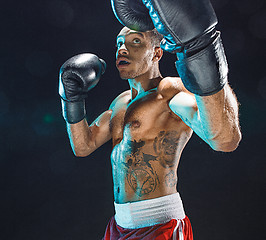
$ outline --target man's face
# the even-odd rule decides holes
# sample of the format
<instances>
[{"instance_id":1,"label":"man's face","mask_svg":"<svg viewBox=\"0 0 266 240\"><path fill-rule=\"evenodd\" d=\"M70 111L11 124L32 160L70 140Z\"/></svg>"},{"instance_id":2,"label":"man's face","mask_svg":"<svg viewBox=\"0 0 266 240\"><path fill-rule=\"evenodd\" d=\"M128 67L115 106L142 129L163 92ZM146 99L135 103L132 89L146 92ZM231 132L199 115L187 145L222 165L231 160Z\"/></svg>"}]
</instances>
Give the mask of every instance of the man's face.
<instances>
[{"instance_id":1,"label":"man's face","mask_svg":"<svg viewBox=\"0 0 266 240\"><path fill-rule=\"evenodd\" d=\"M154 47L152 46L150 37L148 33L144 32L138 32L125 27L124 27L118 35L117 38L116 66L119 71L121 79L133 79L144 74L149 71L153 63Z\"/></svg>"}]
</instances>

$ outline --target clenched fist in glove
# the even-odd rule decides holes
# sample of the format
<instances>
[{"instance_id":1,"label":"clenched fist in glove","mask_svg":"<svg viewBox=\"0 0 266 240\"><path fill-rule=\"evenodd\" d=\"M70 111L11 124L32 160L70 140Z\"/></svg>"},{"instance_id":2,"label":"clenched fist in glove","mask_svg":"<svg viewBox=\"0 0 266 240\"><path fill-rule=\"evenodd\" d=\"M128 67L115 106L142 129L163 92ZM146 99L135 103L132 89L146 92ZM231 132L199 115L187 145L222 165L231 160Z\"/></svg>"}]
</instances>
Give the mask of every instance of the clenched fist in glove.
<instances>
[{"instance_id":1,"label":"clenched fist in glove","mask_svg":"<svg viewBox=\"0 0 266 240\"><path fill-rule=\"evenodd\" d=\"M85 118L86 113L85 108L85 98L87 97L88 91L94 87L98 82L101 76L104 72L106 67L106 63L95 55L89 53L85 53L73 57L68 60L64 63L60 69L59 84L59 94L62 100L62 111L64 119L69 123L73 124L78 122Z\"/></svg>"}]
</instances>

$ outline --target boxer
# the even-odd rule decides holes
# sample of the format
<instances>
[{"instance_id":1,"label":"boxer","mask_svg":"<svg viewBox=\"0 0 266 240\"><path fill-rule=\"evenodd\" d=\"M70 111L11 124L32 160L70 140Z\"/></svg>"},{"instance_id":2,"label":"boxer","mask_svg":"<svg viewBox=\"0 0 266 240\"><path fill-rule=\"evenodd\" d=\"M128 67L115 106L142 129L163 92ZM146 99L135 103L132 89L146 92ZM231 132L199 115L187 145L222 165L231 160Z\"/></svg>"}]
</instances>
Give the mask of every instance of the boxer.
<instances>
[{"instance_id":1,"label":"boxer","mask_svg":"<svg viewBox=\"0 0 266 240\"><path fill-rule=\"evenodd\" d=\"M62 109L73 151L76 156L86 157L106 142L112 140L113 146L111 157L113 179L115 215L109 222L103 239L184 239L189 240L193 239L191 224L185 213L180 196L176 189L177 183L177 170L182 151L192 135L193 131L213 149L217 151L230 152L236 149L241 139L238 115L238 100L229 85L227 77L228 68L219 32L215 30L216 16L208 0L189 0L185 1L171 0L146 1L134 0L112 0L112 6L115 14L119 21L125 25L117 36L116 66L122 79L128 80L129 90L123 92L116 97L108 109L89 125L86 120L85 99L89 90L96 85L106 66L103 60L92 54L82 54L69 59L60 69L59 91L62 101ZM176 67L180 77L165 77L160 74L159 63L164 51L168 51L177 55Z\"/></svg>"}]
</instances>

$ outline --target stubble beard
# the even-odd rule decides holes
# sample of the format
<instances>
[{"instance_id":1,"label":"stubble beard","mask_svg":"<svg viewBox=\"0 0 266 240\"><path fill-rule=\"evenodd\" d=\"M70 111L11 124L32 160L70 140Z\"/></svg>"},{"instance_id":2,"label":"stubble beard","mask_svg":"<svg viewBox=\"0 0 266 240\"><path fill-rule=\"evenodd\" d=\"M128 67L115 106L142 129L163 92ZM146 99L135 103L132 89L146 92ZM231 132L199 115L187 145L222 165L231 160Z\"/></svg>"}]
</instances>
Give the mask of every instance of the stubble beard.
<instances>
[{"instance_id":1,"label":"stubble beard","mask_svg":"<svg viewBox=\"0 0 266 240\"><path fill-rule=\"evenodd\" d=\"M121 79L126 80L130 79L134 79L144 74L145 72L145 66L146 66L144 62L143 64L139 64L140 66L136 71L132 70L131 70L127 72L128 71L123 71L123 69L120 73L120 75Z\"/></svg>"},{"instance_id":2,"label":"stubble beard","mask_svg":"<svg viewBox=\"0 0 266 240\"><path fill-rule=\"evenodd\" d=\"M133 79L137 77L138 75L133 72L134 71L128 72L122 72L124 71L120 72L120 78L124 80Z\"/></svg>"}]
</instances>

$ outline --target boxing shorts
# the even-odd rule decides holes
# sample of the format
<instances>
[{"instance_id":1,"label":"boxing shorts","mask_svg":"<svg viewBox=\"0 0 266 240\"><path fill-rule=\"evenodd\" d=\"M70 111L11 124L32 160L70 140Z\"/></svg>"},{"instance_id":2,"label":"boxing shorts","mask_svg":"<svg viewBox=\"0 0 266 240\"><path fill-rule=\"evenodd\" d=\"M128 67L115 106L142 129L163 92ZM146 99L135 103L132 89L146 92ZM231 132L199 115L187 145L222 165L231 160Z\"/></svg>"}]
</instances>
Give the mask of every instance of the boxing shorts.
<instances>
[{"instance_id":1,"label":"boxing shorts","mask_svg":"<svg viewBox=\"0 0 266 240\"><path fill-rule=\"evenodd\" d=\"M182 201L178 192L173 194L153 199L145 200L136 202L120 204L114 203L116 215L112 217L107 226L103 240L136 240L140 239L145 240L166 240L170 239L177 240L193 240L192 228L189 220L184 211Z\"/></svg>"}]
</instances>

